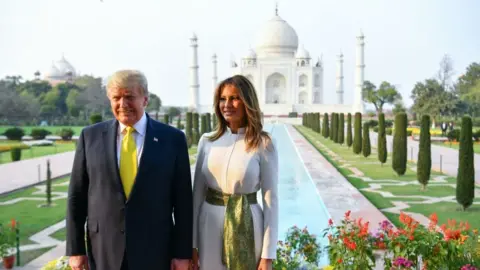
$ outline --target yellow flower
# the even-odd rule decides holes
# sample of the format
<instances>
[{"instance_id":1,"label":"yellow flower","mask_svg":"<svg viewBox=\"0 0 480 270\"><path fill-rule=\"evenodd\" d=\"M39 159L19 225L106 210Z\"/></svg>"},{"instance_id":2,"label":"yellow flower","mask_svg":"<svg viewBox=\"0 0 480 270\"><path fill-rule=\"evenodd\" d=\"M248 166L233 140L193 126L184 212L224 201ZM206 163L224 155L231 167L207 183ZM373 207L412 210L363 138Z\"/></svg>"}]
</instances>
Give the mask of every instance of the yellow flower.
<instances>
[{"instance_id":1,"label":"yellow flower","mask_svg":"<svg viewBox=\"0 0 480 270\"><path fill-rule=\"evenodd\" d=\"M332 270L335 268L333 266L329 265L325 267L324 266L323 270Z\"/></svg>"}]
</instances>

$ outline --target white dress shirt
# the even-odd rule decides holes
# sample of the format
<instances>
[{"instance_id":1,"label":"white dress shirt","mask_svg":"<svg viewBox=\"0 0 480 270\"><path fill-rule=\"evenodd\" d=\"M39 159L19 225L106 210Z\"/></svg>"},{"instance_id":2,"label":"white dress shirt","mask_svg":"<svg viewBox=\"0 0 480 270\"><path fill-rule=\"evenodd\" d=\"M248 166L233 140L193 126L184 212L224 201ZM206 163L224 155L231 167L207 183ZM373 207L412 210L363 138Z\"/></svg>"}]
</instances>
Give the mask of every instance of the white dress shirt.
<instances>
[{"instance_id":1,"label":"white dress shirt","mask_svg":"<svg viewBox=\"0 0 480 270\"><path fill-rule=\"evenodd\" d=\"M146 134L147 122L147 118L145 113L140 120L132 126L135 130L133 133L135 140L137 151L137 169L140 164L140 159L143 151L143 147L145 139ZM117 159L118 165L120 168L120 160L122 141L126 133L125 129L127 126L119 122L119 129L117 133Z\"/></svg>"}]
</instances>

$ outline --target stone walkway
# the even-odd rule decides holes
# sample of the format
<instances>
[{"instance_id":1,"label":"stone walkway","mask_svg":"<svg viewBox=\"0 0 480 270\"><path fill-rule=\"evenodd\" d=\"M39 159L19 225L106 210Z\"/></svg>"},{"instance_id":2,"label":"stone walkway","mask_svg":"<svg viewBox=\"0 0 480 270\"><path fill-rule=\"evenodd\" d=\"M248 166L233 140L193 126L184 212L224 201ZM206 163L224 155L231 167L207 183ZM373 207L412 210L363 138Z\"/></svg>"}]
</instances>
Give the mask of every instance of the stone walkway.
<instances>
[{"instance_id":1,"label":"stone walkway","mask_svg":"<svg viewBox=\"0 0 480 270\"><path fill-rule=\"evenodd\" d=\"M0 195L19 189L34 185L46 180L46 168L47 160L50 160L50 169L52 174L52 178L62 177L71 173L75 150L67 152L52 155L12 162L0 165Z\"/></svg>"},{"instance_id":2,"label":"stone walkway","mask_svg":"<svg viewBox=\"0 0 480 270\"><path fill-rule=\"evenodd\" d=\"M450 148L437 145L432 145L431 147L432 169L454 177L458 176L457 175L458 169L458 150ZM409 160L416 161L418 157L419 142L414 140L410 136L407 143L408 151L408 155L407 157ZM480 154L474 154L475 172L475 179L476 183L480 184ZM377 142L378 134L375 132L370 132L371 143L372 147L377 147ZM387 149L390 153L392 150L393 140L393 136L389 135L387 137Z\"/></svg>"}]
</instances>

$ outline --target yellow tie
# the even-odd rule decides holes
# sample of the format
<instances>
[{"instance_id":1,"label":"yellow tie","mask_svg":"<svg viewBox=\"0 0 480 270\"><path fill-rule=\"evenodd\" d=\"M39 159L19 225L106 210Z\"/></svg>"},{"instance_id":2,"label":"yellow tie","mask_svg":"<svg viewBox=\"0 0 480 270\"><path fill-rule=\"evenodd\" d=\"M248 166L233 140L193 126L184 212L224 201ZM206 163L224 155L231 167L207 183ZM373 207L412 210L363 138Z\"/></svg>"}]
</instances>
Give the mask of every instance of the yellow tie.
<instances>
[{"instance_id":1,"label":"yellow tie","mask_svg":"<svg viewBox=\"0 0 480 270\"><path fill-rule=\"evenodd\" d=\"M130 194L137 172L137 153L135 140L133 134L135 130L133 127L126 127L126 133L122 141L121 151L120 156L120 174L126 197L128 198Z\"/></svg>"}]
</instances>

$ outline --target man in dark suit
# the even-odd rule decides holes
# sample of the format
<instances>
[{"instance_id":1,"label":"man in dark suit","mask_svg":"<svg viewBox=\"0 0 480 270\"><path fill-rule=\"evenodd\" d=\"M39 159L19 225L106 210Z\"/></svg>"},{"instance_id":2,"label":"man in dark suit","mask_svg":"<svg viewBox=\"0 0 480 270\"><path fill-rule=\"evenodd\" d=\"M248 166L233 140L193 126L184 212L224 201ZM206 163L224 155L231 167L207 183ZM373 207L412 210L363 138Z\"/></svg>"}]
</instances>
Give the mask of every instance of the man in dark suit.
<instances>
[{"instance_id":1,"label":"man in dark suit","mask_svg":"<svg viewBox=\"0 0 480 270\"><path fill-rule=\"evenodd\" d=\"M82 269L115 270L188 269L192 253L192 189L188 151L185 135L179 130L151 119L144 110L148 102L148 92L147 81L144 75L138 71L122 70L113 74L107 85L107 93L116 119L96 124L83 129L78 140L68 193L67 218L67 244L66 255L70 256L69 263L73 270Z\"/></svg>"}]
</instances>

